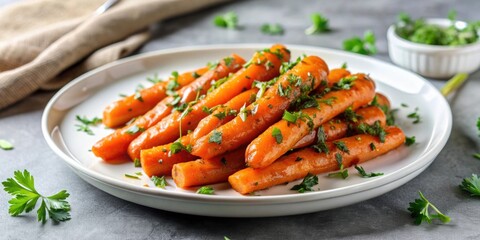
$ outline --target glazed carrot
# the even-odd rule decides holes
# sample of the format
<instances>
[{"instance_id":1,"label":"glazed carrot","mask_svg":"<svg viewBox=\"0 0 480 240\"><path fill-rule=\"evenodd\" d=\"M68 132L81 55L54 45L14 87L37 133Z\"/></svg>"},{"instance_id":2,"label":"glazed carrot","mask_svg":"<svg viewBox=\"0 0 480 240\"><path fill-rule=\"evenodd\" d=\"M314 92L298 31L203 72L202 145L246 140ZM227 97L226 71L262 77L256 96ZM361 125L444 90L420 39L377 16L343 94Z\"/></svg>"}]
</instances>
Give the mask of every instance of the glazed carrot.
<instances>
[{"instance_id":1,"label":"glazed carrot","mask_svg":"<svg viewBox=\"0 0 480 240\"><path fill-rule=\"evenodd\" d=\"M375 95L374 101L376 101L376 105L379 106L385 106L389 110L391 105L389 99L384 95L378 92Z\"/></svg>"},{"instance_id":2,"label":"glazed carrot","mask_svg":"<svg viewBox=\"0 0 480 240\"><path fill-rule=\"evenodd\" d=\"M173 166L172 176L179 187L187 187L204 185L228 181L228 176L244 168L245 168L245 148L240 148L240 150L234 150L235 154L228 153L208 159L201 159L194 161L179 163ZM346 137L349 127L344 118L331 120L327 123L322 124L324 131L326 141L331 141ZM353 126L357 126L361 123L365 123L371 125L379 120L381 126L385 126L386 117L382 110L374 106L358 109L356 113L359 119ZM313 134L309 134L296 144L294 148L300 148L308 146L315 142L316 132L312 132Z\"/></svg>"},{"instance_id":3,"label":"glazed carrot","mask_svg":"<svg viewBox=\"0 0 480 240\"><path fill-rule=\"evenodd\" d=\"M148 129L131 142L128 148L128 153L131 158L139 158L141 149L146 149L171 142L178 138L180 134L185 134L190 130L194 130L200 120L208 115L203 108L211 108L218 105L223 104L246 89L250 89L254 81L267 81L279 75L279 71L280 67L284 61L289 61L290 57L289 51L282 45L277 44L266 50L260 52L256 52L250 61L251 63L242 71L238 72L227 80L226 82L219 86L208 94L191 107L187 107L185 111L190 111L186 114L176 111L155 125Z\"/></svg>"},{"instance_id":4,"label":"glazed carrot","mask_svg":"<svg viewBox=\"0 0 480 240\"><path fill-rule=\"evenodd\" d=\"M318 86L320 82L325 80L328 73L328 68L325 62L321 58L314 56L310 56L304 58L301 62L280 77L274 85L265 92L265 94L254 103L245 108L241 113L231 121L216 129L216 133L211 133L197 140L194 145L192 150L192 154L207 159L237 148L248 143L262 132L269 126L277 121L281 118L284 111L301 93L307 94ZM213 134L222 135L222 141L218 143L210 141Z\"/></svg>"},{"instance_id":5,"label":"glazed carrot","mask_svg":"<svg viewBox=\"0 0 480 240\"><path fill-rule=\"evenodd\" d=\"M125 161L128 157L127 152L128 146L143 130L147 129L158 122L170 113L173 108L170 104L177 98L173 96L169 96L160 101L155 107L142 116L138 118L131 124L123 128L117 130L111 134L103 138L92 147L92 151L96 156L101 158L107 162L114 163ZM239 70L245 62L242 58L234 54L220 61L220 62L215 68L208 71L191 83L183 87L175 93L185 101L193 101L191 92L205 91L210 87L211 83Z\"/></svg>"},{"instance_id":6,"label":"glazed carrot","mask_svg":"<svg viewBox=\"0 0 480 240\"><path fill-rule=\"evenodd\" d=\"M354 127L360 124L364 123L370 125L374 124L377 121L379 121L381 126L385 126L386 122L386 117L383 111L379 107L373 106L367 106L369 107L359 108L355 113L358 117L358 122L350 122L344 117L338 117L327 122L322 124L321 126L325 134L326 141L330 141L336 139L346 136L349 129L349 124L351 123ZM316 142L317 131L311 131L304 137L294 145L293 149L303 148L312 144Z\"/></svg>"},{"instance_id":7,"label":"glazed carrot","mask_svg":"<svg viewBox=\"0 0 480 240\"><path fill-rule=\"evenodd\" d=\"M343 112L350 106L354 110L360 107L367 104L374 98L375 92L375 83L364 74L357 74L351 79L355 79L350 89L346 90L331 91L318 100L319 107L308 108L301 110L303 119L299 119L293 124L285 120L281 120L271 126L251 142L247 148L246 155L246 161L248 165L254 168L266 167L288 151L299 141L312 130ZM278 141L277 136L281 135L282 140Z\"/></svg>"},{"instance_id":8,"label":"glazed carrot","mask_svg":"<svg viewBox=\"0 0 480 240\"><path fill-rule=\"evenodd\" d=\"M142 115L152 109L156 104L167 96L167 89L170 82L172 90L176 90L194 81L194 80L208 71L208 67L204 67L196 70L183 73L174 78L175 77L170 77L169 81L161 81L150 87L140 90L135 94L125 97L108 105L103 112L103 116L102 121L104 125L110 128L114 128L124 124L133 118ZM170 81L175 81L173 86Z\"/></svg>"},{"instance_id":9,"label":"glazed carrot","mask_svg":"<svg viewBox=\"0 0 480 240\"><path fill-rule=\"evenodd\" d=\"M349 167L367 161L384 154L398 147L403 144L405 140L405 136L401 129L396 127L390 127L386 129L387 134L384 142L382 142L376 137L367 134L363 134L345 138L338 140L343 142L349 151L349 154L340 150L331 142L326 143L330 151L328 154L324 153L319 153L311 148L306 148L282 157L277 161L266 167L257 169L251 168L246 168L237 172L229 177L228 180L232 187L241 194L245 194L280 184L296 180L305 177L308 173L315 174L325 173L339 169L339 165L336 159L337 153L341 156L343 167ZM370 146L372 142L376 146L374 151Z\"/></svg>"},{"instance_id":10,"label":"glazed carrot","mask_svg":"<svg viewBox=\"0 0 480 240\"><path fill-rule=\"evenodd\" d=\"M229 121L233 118L232 114L229 114L230 111L237 112L245 104L250 104L255 98L252 99L259 90L255 88L246 91L236 96L226 103L218 108L208 116L201 120L194 132L188 134L180 139L180 143L184 146L187 146L193 142L198 138L209 133L217 127ZM148 176L157 175L157 176L164 175L170 175L173 165L177 163L192 161L198 158L186 151L182 150L176 153L171 153L170 148L173 143L159 146L148 149L141 150L140 158L143 170ZM243 159L244 152L243 151L242 157Z\"/></svg>"},{"instance_id":11,"label":"glazed carrot","mask_svg":"<svg viewBox=\"0 0 480 240\"><path fill-rule=\"evenodd\" d=\"M172 176L177 186L183 188L217 183L222 182L227 182L228 176L245 167L244 155L245 151L245 147L241 147L231 152L205 160L201 159L194 161L179 163L174 165L172 171Z\"/></svg>"}]
</instances>

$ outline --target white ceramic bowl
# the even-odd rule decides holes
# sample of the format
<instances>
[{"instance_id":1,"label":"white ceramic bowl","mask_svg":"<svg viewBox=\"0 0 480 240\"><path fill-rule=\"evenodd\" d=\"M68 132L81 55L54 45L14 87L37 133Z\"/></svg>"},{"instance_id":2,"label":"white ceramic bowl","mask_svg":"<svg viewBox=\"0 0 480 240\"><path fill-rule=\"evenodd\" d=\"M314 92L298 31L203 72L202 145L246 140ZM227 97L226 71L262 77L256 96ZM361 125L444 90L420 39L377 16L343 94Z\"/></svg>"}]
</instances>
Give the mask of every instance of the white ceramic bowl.
<instances>
[{"instance_id":1,"label":"white ceramic bowl","mask_svg":"<svg viewBox=\"0 0 480 240\"><path fill-rule=\"evenodd\" d=\"M447 78L461 72L468 73L476 71L480 66L480 41L470 44L462 46L439 46L415 43L402 38L395 33L395 25L389 27L387 34L389 55L394 63L426 77L437 78ZM427 24L428 23L446 27L450 25L450 20L446 19L426 19ZM458 20L456 23L457 28L465 27L466 23Z\"/></svg>"}]
</instances>

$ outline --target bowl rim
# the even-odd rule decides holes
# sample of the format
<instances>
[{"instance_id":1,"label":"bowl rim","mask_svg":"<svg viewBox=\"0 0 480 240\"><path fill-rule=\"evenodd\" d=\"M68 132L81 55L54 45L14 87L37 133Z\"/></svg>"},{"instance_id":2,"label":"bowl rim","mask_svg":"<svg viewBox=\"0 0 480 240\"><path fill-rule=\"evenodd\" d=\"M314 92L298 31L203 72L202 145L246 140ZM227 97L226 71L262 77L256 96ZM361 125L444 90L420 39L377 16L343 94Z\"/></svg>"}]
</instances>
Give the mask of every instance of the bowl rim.
<instances>
[{"instance_id":1,"label":"bowl rim","mask_svg":"<svg viewBox=\"0 0 480 240\"><path fill-rule=\"evenodd\" d=\"M467 52L476 50L480 50L480 36L476 42L464 45L453 46L435 45L431 45L420 43L416 43L403 38L397 35L395 29L397 25L393 24L388 27L387 33L387 41L394 43L398 46L419 51L430 52L436 52L440 51L445 52ZM444 18L426 18L425 21L430 23L434 23L438 25L446 25L447 22L451 22L451 20ZM459 24L461 25L468 24L464 21L456 20L455 25Z\"/></svg>"}]
</instances>

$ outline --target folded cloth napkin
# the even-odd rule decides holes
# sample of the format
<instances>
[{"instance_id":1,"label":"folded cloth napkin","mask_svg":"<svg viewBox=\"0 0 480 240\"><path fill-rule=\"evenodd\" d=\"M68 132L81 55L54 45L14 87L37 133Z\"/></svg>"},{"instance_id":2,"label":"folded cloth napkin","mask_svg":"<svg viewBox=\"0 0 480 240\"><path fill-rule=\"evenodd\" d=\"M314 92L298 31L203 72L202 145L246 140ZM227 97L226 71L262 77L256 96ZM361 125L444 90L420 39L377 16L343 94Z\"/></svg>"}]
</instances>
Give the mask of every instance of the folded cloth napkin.
<instances>
[{"instance_id":1,"label":"folded cloth napkin","mask_svg":"<svg viewBox=\"0 0 480 240\"><path fill-rule=\"evenodd\" d=\"M227 0L123 0L111 9L101 14L94 14L95 10L107 0L35 0L17 3L0 10L0 25L2 29L0 33L0 110L18 101L39 89L58 89L66 83L82 73L130 54L148 40L150 35L148 28L152 23L198 10Z\"/></svg>"}]
</instances>

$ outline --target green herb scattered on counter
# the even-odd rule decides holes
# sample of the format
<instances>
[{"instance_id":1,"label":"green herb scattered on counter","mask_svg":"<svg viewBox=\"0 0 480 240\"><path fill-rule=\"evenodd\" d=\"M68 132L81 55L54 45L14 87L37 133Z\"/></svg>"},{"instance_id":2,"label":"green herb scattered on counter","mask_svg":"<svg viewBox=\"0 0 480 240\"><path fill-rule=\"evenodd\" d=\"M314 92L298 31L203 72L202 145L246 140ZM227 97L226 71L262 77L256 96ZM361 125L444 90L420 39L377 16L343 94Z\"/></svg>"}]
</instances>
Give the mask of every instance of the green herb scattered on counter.
<instances>
[{"instance_id":1,"label":"green herb scattered on counter","mask_svg":"<svg viewBox=\"0 0 480 240\"><path fill-rule=\"evenodd\" d=\"M37 219L43 223L45 223L47 219L47 212L49 218L56 222L62 222L70 219L70 205L66 200L69 196L69 194L65 189L53 195L46 197L38 193L34 185L34 178L27 170L21 171L18 170L14 172L14 178L8 178L6 181L2 182L5 191L12 195L13 197L9 202L10 205L9 210L10 215L17 216L23 212L27 213L31 211L36 207L36 203L41 199L41 204L37 212Z\"/></svg>"},{"instance_id":2,"label":"green herb scattered on counter","mask_svg":"<svg viewBox=\"0 0 480 240\"><path fill-rule=\"evenodd\" d=\"M375 45L376 41L375 35L372 31L368 30L364 34L363 38L356 36L352 38L344 40L343 43L343 48L344 50L360 54L367 55L372 55L377 53L377 49Z\"/></svg>"},{"instance_id":3,"label":"green herb scattered on counter","mask_svg":"<svg viewBox=\"0 0 480 240\"><path fill-rule=\"evenodd\" d=\"M366 173L366 172L363 167L355 165L355 168L358 172L360 176L364 178L368 178L380 176L384 175L384 173L376 173L372 172L370 173Z\"/></svg>"},{"instance_id":4,"label":"green herb scattered on counter","mask_svg":"<svg viewBox=\"0 0 480 240\"><path fill-rule=\"evenodd\" d=\"M305 30L305 34L309 35L327 32L331 31L330 30L328 22L329 20L318 13L315 13L310 16L312 22L312 26L311 26Z\"/></svg>"},{"instance_id":5,"label":"green herb scattered on counter","mask_svg":"<svg viewBox=\"0 0 480 240\"><path fill-rule=\"evenodd\" d=\"M77 127L77 131L79 131L87 133L89 135L94 135L93 131L89 128L92 126L95 126L101 123L102 121L102 119L95 117L94 118L90 120L86 117L82 117L78 115L76 115L76 120L80 122L82 124L76 124L75 126Z\"/></svg>"},{"instance_id":6,"label":"green herb scattered on counter","mask_svg":"<svg viewBox=\"0 0 480 240\"><path fill-rule=\"evenodd\" d=\"M480 21L468 23L465 28L460 29L455 26L456 16L456 11L449 11L448 18L451 22L450 26L446 27L436 25L427 23L423 18L413 20L407 13L400 13L398 16L398 21L395 25L395 31L398 36L405 39L416 43L432 45L453 46L464 45L476 42L478 39L478 31L480 28Z\"/></svg>"},{"instance_id":7,"label":"green herb scattered on counter","mask_svg":"<svg viewBox=\"0 0 480 240\"><path fill-rule=\"evenodd\" d=\"M196 193L199 194L211 195L214 194L214 189L212 187L208 186L203 186L199 188Z\"/></svg>"},{"instance_id":8,"label":"green herb scattered on counter","mask_svg":"<svg viewBox=\"0 0 480 240\"><path fill-rule=\"evenodd\" d=\"M416 140L415 136L411 136L413 137L406 137L405 144L406 146L410 146L414 144Z\"/></svg>"},{"instance_id":9,"label":"green herb scattered on counter","mask_svg":"<svg viewBox=\"0 0 480 240\"><path fill-rule=\"evenodd\" d=\"M153 176L152 175L151 180L157 188L158 187L164 189L166 188L167 184L165 177L166 176L157 177L159 176Z\"/></svg>"},{"instance_id":10,"label":"green herb scattered on counter","mask_svg":"<svg viewBox=\"0 0 480 240\"><path fill-rule=\"evenodd\" d=\"M459 184L460 189L469 193L470 193L470 196L480 197L480 180L476 174L471 174L473 175L469 178L464 178L461 184L460 186Z\"/></svg>"},{"instance_id":11,"label":"green herb scattered on counter","mask_svg":"<svg viewBox=\"0 0 480 240\"><path fill-rule=\"evenodd\" d=\"M0 139L0 148L4 150L10 150L14 149L14 147L9 141L2 139Z\"/></svg>"},{"instance_id":12,"label":"green herb scattered on counter","mask_svg":"<svg viewBox=\"0 0 480 240\"><path fill-rule=\"evenodd\" d=\"M223 15L219 15L215 17L213 23L214 21L215 26L222 28L235 29L239 28L238 27L238 17L236 13L232 11L233 12L229 12Z\"/></svg>"},{"instance_id":13,"label":"green herb scattered on counter","mask_svg":"<svg viewBox=\"0 0 480 240\"><path fill-rule=\"evenodd\" d=\"M312 187L318 184L318 178L317 176L310 173L308 173L300 184L296 185L295 185L289 190L295 190L299 192L299 193L303 193L307 191L313 191Z\"/></svg>"},{"instance_id":14,"label":"green herb scattered on counter","mask_svg":"<svg viewBox=\"0 0 480 240\"><path fill-rule=\"evenodd\" d=\"M440 212L429 200L425 198L423 194L419 191L420 198L415 200L414 202L410 202L409 205L408 211L410 211L413 218L415 218L414 223L414 224L419 225L423 222L432 223L432 219L437 219L444 223L446 223L450 222L450 217ZM430 214L429 212L429 208L431 208L437 213L435 214Z\"/></svg>"},{"instance_id":15,"label":"green herb scattered on counter","mask_svg":"<svg viewBox=\"0 0 480 240\"><path fill-rule=\"evenodd\" d=\"M260 29L262 33L269 35L283 35L284 33L284 28L279 24L263 24Z\"/></svg>"}]
</instances>

